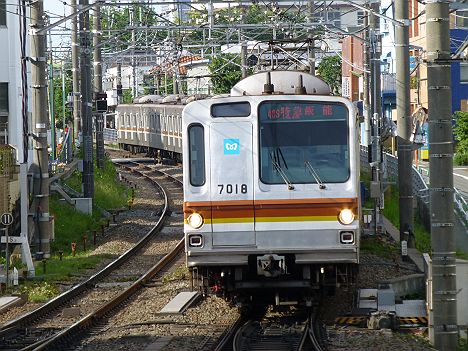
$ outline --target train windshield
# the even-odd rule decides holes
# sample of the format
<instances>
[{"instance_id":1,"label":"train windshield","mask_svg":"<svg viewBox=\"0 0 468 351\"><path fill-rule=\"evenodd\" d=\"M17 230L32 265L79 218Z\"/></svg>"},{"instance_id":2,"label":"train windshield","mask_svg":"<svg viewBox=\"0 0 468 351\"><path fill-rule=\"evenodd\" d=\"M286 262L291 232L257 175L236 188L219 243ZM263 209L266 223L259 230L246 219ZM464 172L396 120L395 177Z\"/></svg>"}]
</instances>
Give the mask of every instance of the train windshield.
<instances>
[{"instance_id":1,"label":"train windshield","mask_svg":"<svg viewBox=\"0 0 468 351\"><path fill-rule=\"evenodd\" d=\"M350 168L348 130L348 119L349 111L343 103L322 102L290 101L271 101L263 102L259 107L260 179L265 184L283 184L288 181L294 184L316 183L322 186L323 183L338 183L348 181L350 173Z\"/></svg>"}]
</instances>

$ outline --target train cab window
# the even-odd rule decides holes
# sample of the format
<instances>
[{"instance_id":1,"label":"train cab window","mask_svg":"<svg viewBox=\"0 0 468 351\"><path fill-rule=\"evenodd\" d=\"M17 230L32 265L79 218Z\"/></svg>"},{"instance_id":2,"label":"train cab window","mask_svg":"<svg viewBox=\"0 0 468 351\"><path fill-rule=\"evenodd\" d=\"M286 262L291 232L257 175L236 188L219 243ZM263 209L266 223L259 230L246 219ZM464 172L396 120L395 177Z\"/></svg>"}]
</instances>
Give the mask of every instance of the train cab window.
<instances>
[{"instance_id":1,"label":"train cab window","mask_svg":"<svg viewBox=\"0 0 468 351\"><path fill-rule=\"evenodd\" d=\"M269 101L262 103L259 107L260 178L263 183L270 184L282 184L288 181L293 184L322 183L340 183L349 180L350 168L348 130L349 111L345 105L340 103L300 101Z\"/></svg>"},{"instance_id":2,"label":"train cab window","mask_svg":"<svg viewBox=\"0 0 468 351\"><path fill-rule=\"evenodd\" d=\"M205 157L204 134L204 130L203 126L196 124L189 126L188 130L189 148L189 164L190 184L193 186L201 186L205 184Z\"/></svg>"},{"instance_id":3,"label":"train cab window","mask_svg":"<svg viewBox=\"0 0 468 351\"><path fill-rule=\"evenodd\" d=\"M251 106L249 102L234 102L232 103L227 103L213 104L211 107L211 114L213 118L222 117L249 117L251 113Z\"/></svg>"}]
</instances>

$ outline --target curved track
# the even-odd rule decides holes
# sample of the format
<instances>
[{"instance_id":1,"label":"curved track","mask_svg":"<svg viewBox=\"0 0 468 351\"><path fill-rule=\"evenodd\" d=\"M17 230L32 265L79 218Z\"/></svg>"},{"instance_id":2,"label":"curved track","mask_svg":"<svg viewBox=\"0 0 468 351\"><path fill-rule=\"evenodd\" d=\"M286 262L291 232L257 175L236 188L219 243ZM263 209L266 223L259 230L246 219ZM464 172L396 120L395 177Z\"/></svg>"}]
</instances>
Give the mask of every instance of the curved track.
<instances>
[{"instance_id":1,"label":"curved track","mask_svg":"<svg viewBox=\"0 0 468 351\"><path fill-rule=\"evenodd\" d=\"M159 272L170 264L177 256L182 254L184 246L184 239L180 240L173 250L164 257L123 292L118 294L110 301L72 325L64 328L44 328L38 327L38 323L51 318L56 315L57 311L66 307L70 300L79 298L93 290L96 284L117 270L121 265L137 255L155 236L162 229L167 218L171 212L168 205L169 201L168 196L163 187L158 184L146 174L130 166L130 170L148 179L157 186L159 192L164 199L164 205L160 212L161 216L149 232L130 249L97 273L33 311L7 323L0 327L0 350L38 350L54 348L62 348L59 344L65 340L69 341L71 335L76 336L81 331L94 325L100 319L145 285ZM171 179L181 183L173 177Z\"/></svg>"}]
</instances>

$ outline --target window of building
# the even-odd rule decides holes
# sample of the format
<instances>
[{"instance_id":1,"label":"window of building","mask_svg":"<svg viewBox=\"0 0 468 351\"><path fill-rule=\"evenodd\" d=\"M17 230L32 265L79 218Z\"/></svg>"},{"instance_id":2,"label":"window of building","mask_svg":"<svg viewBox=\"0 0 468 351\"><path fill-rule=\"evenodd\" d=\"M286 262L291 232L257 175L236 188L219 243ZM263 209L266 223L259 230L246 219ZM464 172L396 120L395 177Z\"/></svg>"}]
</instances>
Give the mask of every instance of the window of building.
<instances>
[{"instance_id":1,"label":"window of building","mask_svg":"<svg viewBox=\"0 0 468 351\"><path fill-rule=\"evenodd\" d=\"M204 134L204 127L198 124L195 124L188 127L189 151L189 166L190 184L193 186L201 186L205 184L205 157Z\"/></svg>"},{"instance_id":2,"label":"window of building","mask_svg":"<svg viewBox=\"0 0 468 351\"><path fill-rule=\"evenodd\" d=\"M360 26L364 26L365 18L366 15L365 11L357 11L357 25Z\"/></svg>"},{"instance_id":3,"label":"window of building","mask_svg":"<svg viewBox=\"0 0 468 351\"><path fill-rule=\"evenodd\" d=\"M313 16L315 22L321 23L325 22L327 26L332 26L341 27L341 12L339 11L321 11L319 12L315 12Z\"/></svg>"},{"instance_id":4,"label":"window of building","mask_svg":"<svg viewBox=\"0 0 468 351\"><path fill-rule=\"evenodd\" d=\"M8 100L8 83L0 83L0 113L3 112L7 112L9 111Z\"/></svg>"},{"instance_id":5,"label":"window of building","mask_svg":"<svg viewBox=\"0 0 468 351\"><path fill-rule=\"evenodd\" d=\"M456 19L455 24L456 22L456 27L463 28L467 28L468 26L468 11L464 10L466 11L456 11L456 15L455 13Z\"/></svg>"},{"instance_id":6,"label":"window of building","mask_svg":"<svg viewBox=\"0 0 468 351\"><path fill-rule=\"evenodd\" d=\"M3 81L0 85L0 144L8 144L8 113L9 109L8 100L8 83L3 83Z\"/></svg>"},{"instance_id":7,"label":"window of building","mask_svg":"<svg viewBox=\"0 0 468 351\"><path fill-rule=\"evenodd\" d=\"M6 26L6 0L0 0L0 26Z\"/></svg>"},{"instance_id":8,"label":"window of building","mask_svg":"<svg viewBox=\"0 0 468 351\"><path fill-rule=\"evenodd\" d=\"M463 83L468 83L468 63L460 63L460 82Z\"/></svg>"}]
</instances>

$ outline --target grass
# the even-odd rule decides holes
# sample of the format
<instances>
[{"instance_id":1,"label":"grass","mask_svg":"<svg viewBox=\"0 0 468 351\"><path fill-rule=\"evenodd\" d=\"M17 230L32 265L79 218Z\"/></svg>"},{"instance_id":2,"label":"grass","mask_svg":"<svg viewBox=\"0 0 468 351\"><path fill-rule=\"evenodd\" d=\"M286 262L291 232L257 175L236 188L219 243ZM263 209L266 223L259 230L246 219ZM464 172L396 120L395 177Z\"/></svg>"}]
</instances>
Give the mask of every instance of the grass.
<instances>
[{"instance_id":1,"label":"grass","mask_svg":"<svg viewBox=\"0 0 468 351\"><path fill-rule=\"evenodd\" d=\"M112 258L112 255L91 255L90 252L80 252L74 257L71 255L63 256L61 261L58 256L54 256L46 261L45 272L44 271L44 265L41 263L37 264L36 269L36 278L48 282L65 281L70 279L74 275L81 271L95 268L104 258Z\"/></svg>"},{"instance_id":2,"label":"grass","mask_svg":"<svg viewBox=\"0 0 468 351\"><path fill-rule=\"evenodd\" d=\"M45 272L43 262L36 262L36 277L34 282L27 282L18 289L19 293L27 294L29 301L36 302L44 302L60 293L55 282L68 280L74 275L86 270L95 268L103 259L113 257L109 255L92 255L89 250L85 251L83 247L83 236L87 236L87 248L92 247L92 237L90 231L99 229L103 221L97 207L105 209L113 209L125 207L130 193L128 189L118 182L116 170L110 160L106 159L104 169L94 168L94 182L95 194L93 203L94 207L92 216L77 211L57 195L50 196L50 211L55 219L55 238L52 244L52 257L46 261ZM75 172L65 183L75 190L81 192L81 173ZM71 246L72 242L76 242L77 252L75 258L71 254ZM63 251L62 261L59 258L58 251Z\"/></svg>"},{"instance_id":3,"label":"grass","mask_svg":"<svg viewBox=\"0 0 468 351\"><path fill-rule=\"evenodd\" d=\"M186 278L189 274L188 270L189 269L184 266L183 267L179 267L175 270L165 275L164 274L163 280L162 278L163 283L167 283L171 281L177 280L181 280Z\"/></svg>"},{"instance_id":4,"label":"grass","mask_svg":"<svg viewBox=\"0 0 468 351\"><path fill-rule=\"evenodd\" d=\"M385 204L383 212L384 216L397 228L399 229L400 225L399 220L399 192L392 185L385 194ZM414 217L414 226L413 231L415 238L415 245L417 249L421 252L430 252L431 250L430 234L423 225L418 217Z\"/></svg>"},{"instance_id":5,"label":"grass","mask_svg":"<svg viewBox=\"0 0 468 351\"><path fill-rule=\"evenodd\" d=\"M459 345L457 349L457 351L468 351L468 339L466 338L460 338L459 341Z\"/></svg>"},{"instance_id":6,"label":"grass","mask_svg":"<svg viewBox=\"0 0 468 351\"><path fill-rule=\"evenodd\" d=\"M396 244L386 241L381 237L368 237L362 239L360 245L361 251L371 253L381 257L392 259L399 256L399 248Z\"/></svg>"},{"instance_id":7,"label":"grass","mask_svg":"<svg viewBox=\"0 0 468 351\"><path fill-rule=\"evenodd\" d=\"M33 283L28 283L20 288L20 293L25 295L28 297L28 301L37 303L41 302L45 302L59 294L59 291L55 284L51 284L47 282L35 282Z\"/></svg>"},{"instance_id":8,"label":"grass","mask_svg":"<svg viewBox=\"0 0 468 351\"><path fill-rule=\"evenodd\" d=\"M77 247L81 246L85 233L90 230L97 229L99 226L100 216L95 210L93 215L88 215L75 210L71 205L59 199L58 195L52 195L50 203L50 212L54 215L55 221L55 239L52 244L52 251L57 254L60 249L66 254L71 253L71 243L73 242L77 243Z\"/></svg>"},{"instance_id":9,"label":"grass","mask_svg":"<svg viewBox=\"0 0 468 351\"><path fill-rule=\"evenodd\" d=\"M103 169L100 169L94 166L94 188L95 194L94 201L94 205L100 208L107 209L113 209L125 207L130 193L126 187L116 181L117 177L117 172L114 166L110 160L106 158ZM82 190L82 183L81 172L75 171L71 177L66 182L67 185L76 191L81 192Z\"/></svg>"}]
</instances>

